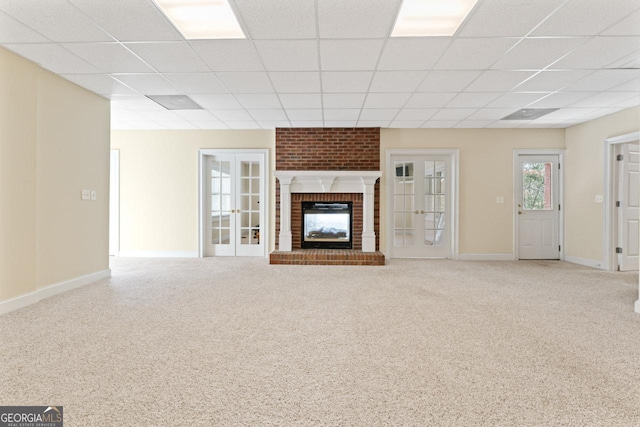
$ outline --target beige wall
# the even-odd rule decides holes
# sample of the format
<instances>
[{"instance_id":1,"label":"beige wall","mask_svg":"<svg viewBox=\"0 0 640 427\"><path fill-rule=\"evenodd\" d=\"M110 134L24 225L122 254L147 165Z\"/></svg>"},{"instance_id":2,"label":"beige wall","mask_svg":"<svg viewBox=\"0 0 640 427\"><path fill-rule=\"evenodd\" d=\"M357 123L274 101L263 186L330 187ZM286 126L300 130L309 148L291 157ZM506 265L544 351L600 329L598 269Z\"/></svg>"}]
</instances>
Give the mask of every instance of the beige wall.
<instances>
[{"instance_id":1,"label":"beige wall","mask_svg":"<svg viewBox=\"0 0 640 427\"><path fill-rule=\"evenodd\" d=\"M605 179L604 174L604 141L608 138L640 130L640 106L611 115L584 123L567 129L566 136L565 204L566 210L565 236L566 240L565 256L579 259L602 265L603 261L604 204L595 202L595 196L604 194Z\"/></svg>"},{"instance_id":2,"label":"beige wall","mask_svg":"<svg viewBox=\"0 0 640 427\"><path fill-rule=\"evenodd\" d=\"M386 248L386 200L385 196L386 180L386 150L393 149L421 148L426 149L459 149L460 170L459 189L459 254L513 254L513 159L514 149L564 148L564 130L558 129L381 129L381 165L383 169L381 204L381 248ZM505 204L496 204L496 196L504 196Z\"/></svg>"},{"instance_id":3,"label":"beige wall","mask_svg":"<svg viewBox=\"0 0 640 427\"><path fill-rule=\"evenodd\" d=\"M5 50L0 50L0 302L37 291L41 287L69 280L108 269L107 237L108 225L109 102ZM80 196L82 187L98 191L98 202L82 202Z\"/></svg>"},{"instance_id":4,"label":"beige wall","mask_svg":"<svg viewBox=\"0 0 640 427\"><path fill-rule=\"evenodd\" d=\"M198 149L269 149L269 164L266 169L271 172L275 166L274 160L275 134L273 130L226 131L222 130L183 130L179 131L112 131L112 148L120 151L120 251L123 255L177 253L198 253ZM270 236L274 235L275 223L274 215L275 209L275 181L271 177L270 192ZM273 238L269 250L273 250Z\"/></svg>"}]
</instances>

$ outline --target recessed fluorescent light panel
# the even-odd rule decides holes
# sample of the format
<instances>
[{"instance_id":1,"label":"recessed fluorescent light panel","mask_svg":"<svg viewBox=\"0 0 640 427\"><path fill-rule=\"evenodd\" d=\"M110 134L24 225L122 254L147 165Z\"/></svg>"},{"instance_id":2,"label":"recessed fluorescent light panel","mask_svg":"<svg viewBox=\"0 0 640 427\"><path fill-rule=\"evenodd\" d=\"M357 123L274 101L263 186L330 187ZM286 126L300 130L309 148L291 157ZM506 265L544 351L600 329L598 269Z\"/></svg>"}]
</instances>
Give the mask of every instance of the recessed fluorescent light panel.
<instances>
[{"instance_id":1,"label":"recessed fluorescent light panel","mask_svg":"<svg viewBox=\"0 0 640 427\"><path fill-rule=\"evenodd\" d=\"M396 37L433 36L453 36L478 1L476 0L403 0L401 8L391 36Z\"/></svg>"},{"instance_id":2,"label":"recessed fluorescent light panel","mask_svg":"<svg viewBox=\"0 0 640 427\"><path fill-rule=\"evenodd\" d=\"M159 104L168 110L202 110L203 108L186 95L149 95L146 97Z\"/></svg>"},{"instance_id":3,"label":"recessed fluorescent light panel","mask_svg":"<svg viewBox=\"0 0 640 427\"><path fill-rule=\"evenodd\" d=\"M246 38L232 9L227 0L153 0L166 16L186 39L223 39Z\"/></svg>"}]
</instances>

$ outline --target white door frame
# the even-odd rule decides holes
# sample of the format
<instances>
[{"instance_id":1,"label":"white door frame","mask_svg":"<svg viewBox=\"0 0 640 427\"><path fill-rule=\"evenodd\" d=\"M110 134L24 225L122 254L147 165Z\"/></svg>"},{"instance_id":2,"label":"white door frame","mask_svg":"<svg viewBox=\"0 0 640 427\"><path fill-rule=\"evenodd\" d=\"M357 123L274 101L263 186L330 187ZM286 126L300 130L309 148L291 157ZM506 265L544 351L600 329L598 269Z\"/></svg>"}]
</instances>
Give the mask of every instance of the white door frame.
<instances>
[{"instance_id":1,"label":"white door frame","mask_svg":"<svg viewBox=\"0 0 640 427\"><path fill-rule=\"evenodd\" d=\"M204 257L204 243L205 221L206 215L204 211L206 205L203 193L204 176L206 169L206 156L226 155L258 154L262 156L261 160L264 164L262 182L264 198L264 226L263 231L264 237L264 257L269 257L270 225L269 212L270 208L269 197L269 149L199 149L198 153L198 240L199 244L198 257ZM262 234L259 238L263 238Z\"/></svg>"},{"instance_id":2,"label":"white door frame","mask_svg":"<svg viewBox=\"0 0 640 427\"><path fill-rule=\"evenodd\" d=\"M616 180L615 174L616 170L615 164L616 160L615 151L616 145L633 142L640 140L640 131L639 131L609 138L604 141L604 168L605 172L604 201L604 209L603 270L615 271L617 263L617 256L614 249L614 241L617 241L617 217L614 196L617 192L615 188Z\"/></svg>"},{"instance_id":3,"label":"white door frame","mask_svg":"<svg viewBox=\"0 0 640 427\"><path fill-rule=\"evenodd\" d=\"M564 235L564 214L565 210L564 197L564 149L515 149L513 155L513 251L515 260L519 260L519 251L518 238L519 234L518 207L518 193L519 189L517 184L518 180L518 175L521 173L518 160L519 156L524 155L531 155L535 156L544 155L557 155L559 167L558 175L558 187L559 191L558 198L558 202L561 207L559 212L558 235L560 250L559 259L564 261L564 252L565 248Z\"/></svg>"},{"instance_id":4,"label":"white door frame","mask_svg":"<svg viewBox=\"0 0 640 427\"><path fill-rule=\"evenodd\" d=\"M120 238L120 154L119 150L113 148L110 152L110 177L109 200L109 256L119 256Z\"/></svg>"},{"instance_id":5,"label":"white door frame","mask_svg":"<svg viewBox=\"0 0 640 427\"><path fill-rule=\"evenodd\" d=\"M382 174L385 181L385 203L386 221L385 225L386 229L385 233L386 241L385 255L389 258L393 258L393 205L392 201L393 193L393 172L392 156L446 156L450 157L451 165L451 211L448 219L450 224L454 224L451 230L451 240L449 258L458 259L459 253L459 149L385 149L386 165L386 173Z\"/></svg>"}]
</instances>

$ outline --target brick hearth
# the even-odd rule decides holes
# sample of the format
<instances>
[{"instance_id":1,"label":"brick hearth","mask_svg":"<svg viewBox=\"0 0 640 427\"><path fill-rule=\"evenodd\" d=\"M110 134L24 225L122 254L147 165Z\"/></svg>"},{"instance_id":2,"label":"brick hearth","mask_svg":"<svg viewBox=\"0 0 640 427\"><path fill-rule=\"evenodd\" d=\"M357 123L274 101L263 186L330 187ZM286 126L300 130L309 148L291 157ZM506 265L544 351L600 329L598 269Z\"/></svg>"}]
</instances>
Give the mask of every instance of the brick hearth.
<instances>
[{"instance_id":1,"label":"brick hearth","mask_svg":"<svg viewBox=\"0 0 640 427\"><path fill-rule=\"evenodd\" d=\"M381 252L364 252L357 250L325 249L297 249L289 252L275 251L270 254L270 264L307 265L355 265L378 266L385 265L385 255Z\"/></svg>"}]
</instances>

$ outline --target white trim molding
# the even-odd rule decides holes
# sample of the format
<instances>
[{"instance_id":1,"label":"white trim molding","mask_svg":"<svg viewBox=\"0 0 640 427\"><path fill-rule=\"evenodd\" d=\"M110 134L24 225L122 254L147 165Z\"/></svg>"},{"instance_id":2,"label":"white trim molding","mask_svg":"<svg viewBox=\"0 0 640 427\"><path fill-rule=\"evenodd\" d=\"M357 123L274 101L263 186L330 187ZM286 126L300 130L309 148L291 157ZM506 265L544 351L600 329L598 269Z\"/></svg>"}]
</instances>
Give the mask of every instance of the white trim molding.
<instances>
[{"instance_id":1,"label":"white trim molding","mask_svg":"<svg viewBox=\"0 0 640 427\"><path fill-rule=\"evenodd\" d=\"M635 302L635 312L640 314L640 299ZM639 292L640 294L640 289Z\"/></svg>"},{"instance_id":2,"label":"white trim molding","mask_svg":"<svg viewBox=\"0 0 640 427\"><path fill-rule=\"evenodd\" d=\"M375 243L376 237L374 227L374 187L376 182L382 175L382 171L274 171L274 175L280 183L280 218L279 251L292 251L291 218L291 193L363 193L363 219L362 252L376 252Z\"/></svg>"},{"instance_id":3,"label":"white trim molding","mask_svg":"<svg viewBox=\"0 0 640 427\"><path fill-rule=\"evenodd\" d=\"M45 286L33 292L0 302L0 315L32 305L45 299L83 286L107 278L111 277L111 270L107 269L98 272Z\"/></svg>"},{"instance_id":4,"label":"white trim molding","mask_svg":"<svg viewBox=\"0 0 640 427\"><path fill-rule=\"evenodd\" d=\"M516 256L512 253L483 254L477 253L470 253L468 254L459 254L457 259L464 261L514 261Z\"/></svg>"},{"instance_id":5,"label":"white trim molding","mask_svg":"<svg viewBox=\"0 0 640 427\"><path fill-rule=\"evenodd\" d=\"M198 251L121 251L119 254L120 257L130 257L153 258L198 258Z\"/></svg>"},{"instance_id":6,"label":"white trim molding","mask_svg":"<svg viewBox=\"0 0 640 427\"><path fill-rule=\"evenodd\" d=\"M588 267L599 269L604 269L603 263L600 261L585 259L583 258L570 256L566 256L564 260L564 261L575 264Z\"/></svg>"}]
</instances>

